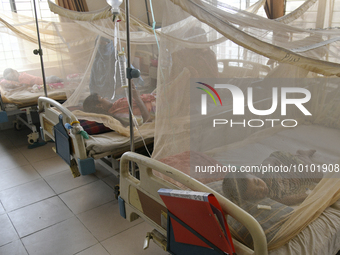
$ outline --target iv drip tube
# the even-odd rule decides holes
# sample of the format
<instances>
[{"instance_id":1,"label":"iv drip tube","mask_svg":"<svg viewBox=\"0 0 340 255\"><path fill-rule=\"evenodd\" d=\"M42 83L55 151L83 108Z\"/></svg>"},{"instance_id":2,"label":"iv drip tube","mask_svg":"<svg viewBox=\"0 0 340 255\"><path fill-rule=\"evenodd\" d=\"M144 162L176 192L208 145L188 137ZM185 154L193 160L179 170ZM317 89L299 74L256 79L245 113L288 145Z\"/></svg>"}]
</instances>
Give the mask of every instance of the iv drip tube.
<instances>
[{"instance_id":1,"label":"iv drip tube","mask_svg":"<svg viewBox=\"0 0 340 255\"><path fill-rule=\"evenodd\" d=\"M127 78L126 73L126 62L125 53L123 52L119 52L118 55L119 70L120 74L121 82L121 87L123 88L127 88L128 86Z\"/></svg>"}]
</instances>

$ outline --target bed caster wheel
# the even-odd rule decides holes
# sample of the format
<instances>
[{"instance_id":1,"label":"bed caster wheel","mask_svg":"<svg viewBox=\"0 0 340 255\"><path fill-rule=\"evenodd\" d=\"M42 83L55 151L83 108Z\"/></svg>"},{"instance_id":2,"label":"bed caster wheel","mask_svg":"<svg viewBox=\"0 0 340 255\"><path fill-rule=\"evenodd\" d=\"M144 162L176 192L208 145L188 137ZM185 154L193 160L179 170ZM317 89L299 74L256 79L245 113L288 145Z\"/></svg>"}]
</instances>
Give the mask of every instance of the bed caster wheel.
<instances>
[{"instance_id":1,"label":"bed caster wheel","mask_svg":"<svg viewBox=\"0 0 340 255\"><path fill-rule=\"evenodd\" d=\"M35 141L32 139L28 139L28 143L30 144L34 144Z\"/></svg>"},{"instance_id":2,"label":"bed caster wheel","mask_svg":"<svg viewBox=\"0 0 340 255\"><path fill-rule=\"evenodd\" d=\"M33 144L38 141L39 138L39 134L36 132L34 132L28 135L28 142L29 144Z\"/></svg>"},{"instance_id":3,"label":"bed caster wheel","mask_svg":"<svg viewBox=\"0 0 340 255\"><path fill-rule=\"evenodd\" d=\"M22 129L22 125L19 121L15 121L13 122L14 126L14 129L18 131L20 131Z\"/></svg>"}]
</instances>

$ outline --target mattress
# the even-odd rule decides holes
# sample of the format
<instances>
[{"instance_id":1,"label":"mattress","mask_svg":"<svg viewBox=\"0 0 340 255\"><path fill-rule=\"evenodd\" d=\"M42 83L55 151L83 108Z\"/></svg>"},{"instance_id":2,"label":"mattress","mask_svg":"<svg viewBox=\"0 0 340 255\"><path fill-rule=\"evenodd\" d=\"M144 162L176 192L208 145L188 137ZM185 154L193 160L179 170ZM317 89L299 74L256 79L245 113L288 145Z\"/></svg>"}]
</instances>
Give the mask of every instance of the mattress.
<instances>
[{"instance_id":1,"label":"mattress","mask_svg":"<svg viewBox=\"0 0 340 255\"><path fill-rule=\"evenodd\" d=\"M39 97L41 96L45 96L43 88L38 91L34 91L31 89L23 88L25 89L7 90L0 85L1 98L3 103L8 104L15 104L19 108L27 106L36 105ZM76 83L69 83L62 88L50 89L47 91L48 97L57 100L66 100L74 91L78 84Z\"/></svg>"},{"instance_id":2,"label":"mattress","mask_svg":"<svg viewBox=\"0 0 340 255\"><path fill-rule=\"evenodd\" d=\"M85 140L86 145L86 149L89 157L97 158L101 158L105 156L110 155L119 154L130 150L130 138L122 135L116 132L112 131L113 132L108 132L103 134L93 135L89 136L89 139ZM135 148L144 146L144 143L149 144L153 141L153 136L147 136L143 137L144 141L143 141L141 136L134 137Z\"/></svg>"}]
</instances>

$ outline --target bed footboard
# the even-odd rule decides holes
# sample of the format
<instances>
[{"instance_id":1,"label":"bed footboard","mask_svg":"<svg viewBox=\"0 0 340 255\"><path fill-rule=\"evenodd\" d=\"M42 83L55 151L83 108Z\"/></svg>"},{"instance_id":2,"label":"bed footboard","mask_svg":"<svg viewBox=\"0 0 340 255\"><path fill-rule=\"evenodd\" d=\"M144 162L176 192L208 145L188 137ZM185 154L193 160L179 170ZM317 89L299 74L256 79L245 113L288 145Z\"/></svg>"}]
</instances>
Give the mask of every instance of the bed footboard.
<instances>
[{"instance_id":1,"label":"bed footboard","mask_svg":"<svg viewBox=\"0 0 340 255\"><path fill-rule=\"evenodd\" d=\"M264 255L268 254L266 237L262 228L258 222L252 216L236 205L227 199L203 184L175 169L156 160L131 152L125 152L121 159L120 196L120 207L122 216L131 221L141 217L166 238L166 224L164 214L167 210L157 191L161 188L165 188L178 189L178 187L154 175L152 171L155 170L176 180L193 190L212 193L216 196L224 211L232 217L241 223L249 230L254 242L254 251L234 240L235 247L238 254L259 254ZM139 179L132 176L129 171L129 162L136 162L140 175Z\"/></svg>"},{"instance_id":2,"label":"bed footboard","mask_svg":"<svg viewBox=\"0 0 340 255\"><path fill-rule=\"evenodd\" d=\"M38 101L40 122L41 126L41 132L42 138L46 141L52 140L56 143L56 147L58 147L58 137L55 137L57 125L60 124L61 128L61 133L64 133L65 140L59 140L59 147L64 146L60 148L61 154L57 152L71 168L72 173L75 177L81 174L89 174L95 172L94 159L92 158L88 158L86 151L86 147L83 135L80 131L83 130L74 114L55 100L44 97L39 97ZM71 129L67 132L63 127L68 123Z\"/></svg>"}]
</instances>

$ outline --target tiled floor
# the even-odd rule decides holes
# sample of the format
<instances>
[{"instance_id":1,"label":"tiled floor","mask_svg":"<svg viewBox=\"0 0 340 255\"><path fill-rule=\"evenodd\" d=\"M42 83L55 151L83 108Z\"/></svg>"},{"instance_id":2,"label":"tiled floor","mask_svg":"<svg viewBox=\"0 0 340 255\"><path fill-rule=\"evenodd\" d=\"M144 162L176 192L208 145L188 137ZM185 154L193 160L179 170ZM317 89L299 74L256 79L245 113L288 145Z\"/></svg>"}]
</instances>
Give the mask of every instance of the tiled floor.
<instances>
[{"instance_id":1,"label":"tiled floor","mask_svg":"<svg viewBox=\"0 0 340 255\"><path fill-rule=\"evenodd\" d=\"M96 174L73 178L67 164L52 151L53 143L49 143L43 146L28 150L27 135L30 131L25 129L20 131L10 130L0 130L0 255L33 255L37 254L46 255L68 255L77 254L82 255L145 254L156 255L168 254L151 241L148 250L142 249L144 239L146 232L151 231L151 227L140 219L133 222L129 222L120 216L118 203L114 196L113 187L117 181L114 175L108 171L98 168Z\"/></svg>"}]
</instances>

